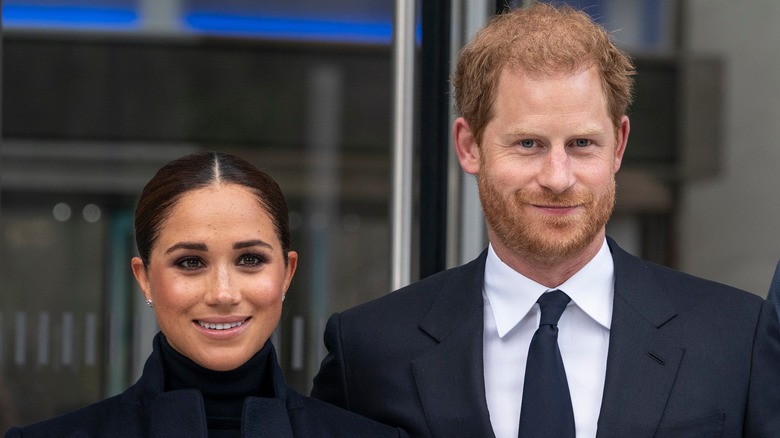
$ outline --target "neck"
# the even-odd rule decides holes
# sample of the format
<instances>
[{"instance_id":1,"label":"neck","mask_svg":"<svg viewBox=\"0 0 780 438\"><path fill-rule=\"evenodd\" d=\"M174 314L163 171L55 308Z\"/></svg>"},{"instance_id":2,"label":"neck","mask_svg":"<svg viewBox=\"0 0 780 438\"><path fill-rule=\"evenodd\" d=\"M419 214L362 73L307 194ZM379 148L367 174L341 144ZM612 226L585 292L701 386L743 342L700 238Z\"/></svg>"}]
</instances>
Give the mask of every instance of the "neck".
<instances>
[{"instance_id":1,"label":"neck","mask_svg":"<svg viewBox=\"0 0 780 438\"><path fill-rule=\"evenodd\" d=\"M216 371L204 368L176 351L168 344L166 339L162 336L160 348L163 361L165 390L196 389L203 395L207 417L227 417L240 418L244 399L249 396L276 397L276 390L274 382L274 353L270 341L242 366L230 371Z\"/></svg>"},{"instance_id":2,"label":"neck","mask_svg":"<svg viewBox=\"0 0 780 438\"><path fill-rule=\"evenodd\" d=\"M601 231L582 251L569 257L555 259L550 261L540 261L535 258L513 252L498 240L491 237L490 241L496 254L505 264L526 277L548 288L556 288L569 279L593 259L600 249L605 238L605 232Z\"/></svg>"}]
</instances>

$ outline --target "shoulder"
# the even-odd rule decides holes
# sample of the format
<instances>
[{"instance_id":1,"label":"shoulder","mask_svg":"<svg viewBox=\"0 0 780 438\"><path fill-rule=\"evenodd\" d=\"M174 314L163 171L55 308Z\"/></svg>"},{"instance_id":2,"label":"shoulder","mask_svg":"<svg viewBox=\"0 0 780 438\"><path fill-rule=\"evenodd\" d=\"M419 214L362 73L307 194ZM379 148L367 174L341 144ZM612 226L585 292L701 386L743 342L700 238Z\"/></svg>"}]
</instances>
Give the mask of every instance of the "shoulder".
<instances>
[{"instance_id":1,"label":"shoulder","mask_svg":"<svg viewBox=\"0 0 780 438\"><path fill-rule=\"evenodd\" d=\"M138 381L121 393L89 405L55 417L25 426L11 429L6 436L15 437L89 437L120 436L125 437L144 436L143 427L143 419L150 397L156 394L162 384L162 373L158 349L156 347L147 360L142 374Z\"/></svg>"},{"instance_id":2,"label":"shoulder","mask_svg":"<svg viewBox=\"0 0 780 438\"><path fill-rule=\"evenodd\" d=\"M728 285L691 275L658 265L650 265L653 272L665 291L668 299L675 306L682 321L696 322L697 328L709 328L709 333L722 333L721 340L728 336L735 336L739 333L749 336L754 335L758 326L771 322L767 316L767 312L770 308L762 297L747 291Z\"/></svg>"},{"instance_id":3,"label":"shoulder","mask_svg":"<svg viewBox=\"0 0 780 438\"><path fill-rule=\"evenodd\" d=\"M760 307L764 299L757 295L733 286L703 278L650 262L643 261L653 274L663 288L672 293L668 294L672 300L676 300L682 303L708 301L718 304L741 304L753 307Z\"/></svg>"},{"instance_id":4,"label":"shoulder","mask_svg":"<svg viewBox=\"0 0 780 438\"><path fill-rule=\"evenodd\" d=\"M396 322L401 322L406 319L417 321L430 307L443 294L452 299L459 295L474 298L481 300L481 293L484 277L485 251L478 258L464 265L445 270L437 273L376 299L349 309L341 313L342 320L366 319L373 321L390 319Z\"/></svg>"},{"instance_id":5,"label":"shoulder","mask_svg":"<svg viewBox=\"0 0 780 438\"><path fill-rule=\"evenodd\" d=\"M73 437L108 436L121 430L124 436L137 436L130 432L138 423L134 414L137 408L135 404L126 402L126 392L76 410L45 420L22 427L9 430L7 437L19 436L30 437Z\"/></svg>"},{"instance_id":6,"label":"shoulder","mask_svg":"<svg viewBox=\"0 0 780 438\"><path fill-rule=\"evenodd\" d=\"M757 318L764 301L760 296L735 287L686 273L635 257L622 250L614 241L609 241L615 264L615 283L616 293L633 300L638 303L643 303L636 297L640 294L648 294L652 302L667 301L678 311L705 316L719 316L734 320L740 320Z\"/></svg>"},{"instance_id":7,"label":"shoulder","mask_svg":"<svg viewBox=\"0 0 780 438\"><path fill-rule=\"evenodd\" d=\"M370 419L319 400L308 397L292 392L288 396L298 398L297 408L290 411L291 422L296 436L340 437L344 436L357 437L403 437L407 436L402 430L388 426Z\"/></svg>"}]
</instances>

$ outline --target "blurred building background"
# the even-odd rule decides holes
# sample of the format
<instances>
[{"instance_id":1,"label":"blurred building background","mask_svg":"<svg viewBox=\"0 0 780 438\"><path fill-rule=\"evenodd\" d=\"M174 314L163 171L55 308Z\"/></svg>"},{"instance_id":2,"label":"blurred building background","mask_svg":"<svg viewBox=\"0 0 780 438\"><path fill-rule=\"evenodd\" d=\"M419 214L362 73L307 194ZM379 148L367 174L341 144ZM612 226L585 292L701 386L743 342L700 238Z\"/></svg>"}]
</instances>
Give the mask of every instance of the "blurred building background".
<instances>
[{"instance_id":1,"label":"blurred building background","mask_svg":"<svg viewBox=\"0 0 780 438\"><path fill-rule=\"evenodd\" d=\"M134 252L132 217L139 190L163 163L191 151L222 150L242 155L278 179L290 206L294 245L302 259L274 339L288 381L305 394L324 354L321 336L328 315L387 293L391 290L391 237L395 216L393 169L393 0L3 0L2 7L2 144L0 148L0 429L49 417L122 391L138 377L156 329L153 313L143 304L128 267ZM780 252L779 149L780 91L772 85L779 76L780 3L770 0L569 0L603 23L636 59L639 71L628 153L618 179L618 208L608 231L634 254L764 295ZM407 109L415 122L411 181L414 231L409 239L412 280L471 258L485 245L472 180L461 176L448 152L448 126L433 133L434 120L449 122L446 70L455 50L493 13L529 1L419 0L415 25L416 103Z\"/></svg>"}]
</instances>

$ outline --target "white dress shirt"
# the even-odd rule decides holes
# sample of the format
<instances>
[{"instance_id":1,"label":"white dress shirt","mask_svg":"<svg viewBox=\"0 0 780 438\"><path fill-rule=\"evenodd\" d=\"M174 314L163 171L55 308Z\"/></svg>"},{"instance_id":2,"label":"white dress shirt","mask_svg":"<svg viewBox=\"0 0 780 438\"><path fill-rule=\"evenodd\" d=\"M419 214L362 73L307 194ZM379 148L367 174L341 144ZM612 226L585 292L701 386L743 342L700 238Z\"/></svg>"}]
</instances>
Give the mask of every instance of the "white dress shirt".
<instances>
[{"instance_id":1,"label":"white dress shirt","mask_svg":"<svg viewBox=\"0 0 780 438\"><path fill-rule=\"evenodd\" d=\"M558 341L572 399L577 438L593 438L596 434L604 386L614 291L614 263L605 240L597 255L578 272L561 285L551 289L541 285L520 274L502 262L490 245L486 263L483 295L484 303L484 318L483 349L486 398L492 426L497 438L517 438L527 356L531 339L539 324L540 312L537 300L543 293L556 289L564 291L571 299L558 324L559 334Z\"/></svg>"}]
</instances>

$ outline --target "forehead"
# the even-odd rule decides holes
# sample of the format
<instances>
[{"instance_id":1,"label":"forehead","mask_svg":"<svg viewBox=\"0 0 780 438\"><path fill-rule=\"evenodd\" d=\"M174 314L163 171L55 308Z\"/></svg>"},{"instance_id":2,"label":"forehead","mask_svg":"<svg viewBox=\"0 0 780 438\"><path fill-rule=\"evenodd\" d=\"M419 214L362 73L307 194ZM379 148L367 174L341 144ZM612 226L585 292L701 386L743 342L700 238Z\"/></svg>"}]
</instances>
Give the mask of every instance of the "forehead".
<instances>
[{"instance_id":1,"label":"forehead","mask_svg":"<svg viewBox=\"0 0 780 438\"><path fill-rule=\"evenodd\" d=\"M514 107L527 111L535 112L539 110L559 112L568 112L587 111L606 115L608 112L606 95L598 71L594 66L573 71L563 71L551 73L530 73L523 68L504 68L499 77L498 92L495 104L497 110L509 107Z\"/></svg>"},{"instance_id":2,"label":"forehead","mask_svg":"<svg viewBox=\"0 0 780 438\"><path fill-rule=\"evenodd\" d=\"M246 199L251 198L259 203L259 199L253 191L246 187L238 184L230 183L221 183L214 183L209 185L185 192L179 198L177 203L188 202L200 202L200 200L209 198L213 199L222 198L234 198L233 201L237 198L242 198Z\"/></svg>"},{"instance_id":3,"label":"forehead","mask_svg":"<svg viewBox=\"0 0 780 438\"><path fill-rule=\"evenodd\" d=\"M262 229L273 228L270 216L264 205L253 191L240 185L230 184L219 184L193 190L182 195L172 207L167 216L162 222L160 236L161 240L167 235L217 231L224 232L232 231L245 233L251 229Z\"/></svg>"}]
</instances>

